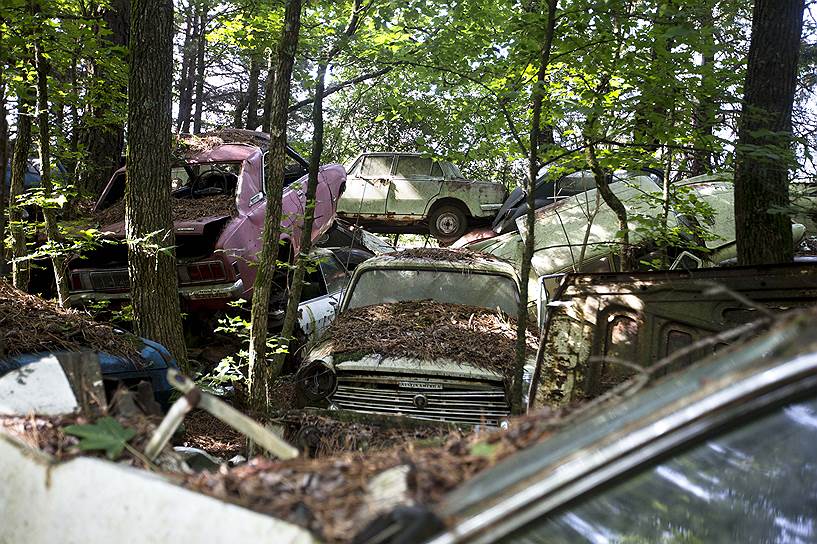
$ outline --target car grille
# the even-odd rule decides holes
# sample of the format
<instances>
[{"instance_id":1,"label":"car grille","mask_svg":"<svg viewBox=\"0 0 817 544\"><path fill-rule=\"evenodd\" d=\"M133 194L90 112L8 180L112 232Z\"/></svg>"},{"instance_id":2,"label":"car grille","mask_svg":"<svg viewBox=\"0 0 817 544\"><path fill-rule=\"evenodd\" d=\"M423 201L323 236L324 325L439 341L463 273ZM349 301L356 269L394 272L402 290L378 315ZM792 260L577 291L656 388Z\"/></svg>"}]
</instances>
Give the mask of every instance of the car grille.
<instances>
[{"instance_id":1,"label":"car grille","mask_svg":"<svg viewBox=\"0 0 817 544\"><path fill-rule=\"evenodd\" d=\"M93 290L126 290L130 288L128 272L128 269L114 269L116 270L96 271L90 273L90 281Z\"/></svg>"},{"instance_id":2,"label":"car grille","mask_svg":"<svg viewBox=\"0 0 817 544\"><path fill-rule=\"evenodd\" d=\"M510 415L510 408L503 386L476 382L459 382L421 378L390 377L386 380L369 377L344 377L340 375L337 389L331 400L338 408L357 412L407 416L418 419L473 425L497 426Z\"/></svg>"}]
</instances>

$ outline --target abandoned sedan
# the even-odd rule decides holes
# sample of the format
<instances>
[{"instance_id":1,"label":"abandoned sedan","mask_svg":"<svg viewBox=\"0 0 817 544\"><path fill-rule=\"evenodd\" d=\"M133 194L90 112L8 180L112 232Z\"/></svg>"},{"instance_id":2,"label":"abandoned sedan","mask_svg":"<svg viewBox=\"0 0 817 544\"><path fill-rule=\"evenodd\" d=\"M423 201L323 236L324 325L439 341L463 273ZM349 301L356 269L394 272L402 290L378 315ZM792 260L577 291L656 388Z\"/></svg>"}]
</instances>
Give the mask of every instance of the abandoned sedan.
<instances>
[{"instance_id":1,"label":"abandoned sedan","mask_svg":"<svg viewBox=\"0 0 817 544\"><path fill-rule=\"evenodd\" d=\"M264 157L268 141L266 134L234 129L187 139L185 158L172 169L169 181L172 188L174 225L179 289L183 304L188 311L223 307L231 300L251 298L256 272L255 264L261 249L261 236L266 209L266 195L264 191ZM77 305L99 300L125 301L130 297L126 246L122 244L104 244L98 250L70 262L70 304ZM293 162L287 169L282 203L281 240L286 247L281 249L281 255L298 254L304 210L307 162L289 148L288 153ZM316 207L312 238L317 239L332 226L338 197L343 193L346 177L342 166L334 164L319 168ZM96 204L94 220L116 240L124 239L124 211L125 169L120 169L115 173Z\"/></svg>"},{"instance_id":2,"label":"abandoned sedan","mask_svg":"<svg viewBox=\"0 0 817 544\"><path fill-rule=\"evenodd\" d=\"M502 184L468 180L462 175L457 167L448 161L436 161L418 154L402 153L365 153L356 158L348 169L347 190L338 203L338 213L345 218L359 221L383 232L404 232L429 233L441 241L453 241L464 234L468 226L484 222L495 216L506 195L506 189Z\"/></svg>"},{"instance_id":3,"label":"abandoned sedan","mask_svg":"<svg viewBox=\"0 0 817 544\"><path fill-rule=\"evenodd\" d=\"M373 258L358 267L342 300L339 315L322 340L306 356L297 376L299 391L309 404L360 412L409 416L418 419L476 425L499 426L510 415L509 386L513 366L516 325L510 315L515 315L519 301L519 279L512 266L498 259L469 252L421 249L405 251ZM535 350L532 333L528 338L530 347Z\"/></svg>"},{"instance_id":4,"label":"abandoned sedan","mask_svg":"<svg viewBox=\"0 0 817 544\"><path fill-rule=\"evenodd\" d=\"M811 310L786 317L774 329L746 344L729 348L683 372L670 375L645 388L659 374L647 370L614 397L588 406L570 416L529 422L528 433L541 437L537 443L518 451L454 490L429 511L404 511L384 517L392 521L374 525L363 542L504 543L531 542L568 543L679 542L814 542L817 531L817 465L812 461L817 435L817 315Z\"/></svg>"}]
</instances>

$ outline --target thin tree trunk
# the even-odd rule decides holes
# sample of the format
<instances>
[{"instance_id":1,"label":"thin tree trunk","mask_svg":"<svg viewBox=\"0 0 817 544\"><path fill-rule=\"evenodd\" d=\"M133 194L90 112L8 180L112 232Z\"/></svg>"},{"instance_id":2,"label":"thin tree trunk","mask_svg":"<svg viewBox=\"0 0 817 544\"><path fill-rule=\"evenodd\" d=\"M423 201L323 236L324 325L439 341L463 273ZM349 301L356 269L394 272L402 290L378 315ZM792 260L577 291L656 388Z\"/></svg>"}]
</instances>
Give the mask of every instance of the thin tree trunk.
<instances>
[{"instance_id":1,"label":"thin tree trunk","mask_svg":"<svg viewBox=\"0 0 817 544\"><path fill-rule=\"evenodd\" d=\"M6 116L7 115L6 102L6 89L5 74L4 70L5 64L0 61L0 237L5 238L6 226L6 215L8 199L6 177L8 174L9 128ZM9 271L9 264L7 258L7 253L5 243L0 240L0 277L5 277ZM4 41L0 32L0 44Z\"/></svg>"},{"instance_id":2,"label":"thin tree trunk","mask_svg":"<svg viewBox=\"0 0 817 544\"><path fill-rule=\"evenodd\" d=\"M791 262L793 255L790 217L781 211L789 206L788 171L794 164L791 151L792 111L797 78L798 62L805 0L756 0L754 6L752 32L735 164L735 215L738 263L745 265ZM758 147L772 153L774 157L757 152Z\"/></svg>"},{"instance_id":3,"label":"thin tree trunk","mask_svg":"<svg viewBox=\"0 0 817 544\"><path fill-rule=\"evenodd\" d=\"M246 129L255 130L258 126L258 112L259 82L262 59L257 54L253 54L250 59L249 79L247 93L247 114Z\"/></svg>"},{"instance_id":4,"label":"thin tree trunk","mask_svg":"<svg viewBox=\"0 0 817 544\"><path fill-rule=\"evenodd\" d=\"M286 160L286 133L287 113L293 64L298 42L300 26L301 0L287 0L282 31L278 48L275 83L270 90L270 124L267 130L270 135L270 146L267 158L265 183L266 195L266 212L263 229L261 254L258 260L258 270L253 289L248 376L251 407L257 411L263 411L268 404L268 371L266 359L266 347L269 301L273 275L275 271L279 244L284 172Z\"/></svg>"},{"instance_id":5,"label":"thin tree trunk","mask_svg":"<svg viewBox=\"0 0 817 544\"><path fill-rule=\"evenodd\" d=\"M25 229L22 216L22 211L17 202L18 197L24 193L24 181L27 164L31 149L31 136L32 118L35 99L27 85L22 93L18 98L18 109L17 132L12 162L9 196L9 219L12 236L12 252L14 260L12 267L12 280L15 287L24 291L28 291L29 267L27 262L18 260L23 258L27 255Z\"/></svg>"},{"instance_id":6,"label":"thin tree trunk","mask_svg":"<svg viewBox=\"0 0 817 544\"><path fill-rule=\"evenodd\" d=\"M534 247L535 207L535 196L534 191L539 165L538 149L542 138L541 117L543 98L545 91L544 85L551 52L555 29L556 13L559 0L548 0L546 31L539 58L539 66L532 93L532 121L530 134L529 169L526 184L526 203L528 207L526 215L526 228L527 232L521 266L521 275L520 298L517 319L515 364L511 398L513 413L522 414L526 408L523 403L523 382L524 366L527 359L527 351L526 336L528 320L528 284Z\"/></svg>"},{"instance_id":7,"label":"thin tree trunk","mask_svg":"<svg viewBox=\"0 0 817 544\"><path fill-rule=\"evenodd\" d=\"M69 147L71 157L66 166L71 173L76 173L77 165L77 157L79 146L79 129L80 125L78 109L76 99L72 99L69 108L71 120L71 125ZM69 74L71 87L74 97L79 96L79 87L77 75L77 55L72 57L70 70Z\"/></svg>"},{"instance_id":8,"label":"thin tree trunk","mask_svg":"<svg viewBox=\"0 0 817 544\"><path fill-rule=\"evenodd\" d=\"M192 110L193 69L194 65L195 49L194 34L195 32L194 11L192 6L190 6L185 16L185 36L182 47L182 60L180 72L179 87L179 109L176 127L176 133L181 132L185 133L189 132L190 119Z\"/></svg>"},{"instance_id":9,"label":"thin tree trunk","mask_svg":"<svg viewBox=\"0 0 817 544\"><path fill-rule=\"evenodd\" d=\"M610 189L607 175L601 167L596 156L594 144L588 143L586 150L587 163L594 175L597 189L605 202L613 211L618 219L620 238L620 267L621 271L628 271L632 268L629 235L628 215L625 207L621 201L614 192Z\"/></svg>"},{"instance_id":10,"label":"thin tree trunk","mask_svg":"<svg viewBox=\"0 0 817 544\"><path fill-rule=\"evenodd\" d=\"M206 33L206 29L208 13L208 5L203 1L200 6L198 34L197 38L195 84L195 109L193 121L193 132L198 135L202 129L202 120L204 104L205 59Z\"/></svg>"},{"instance_id":11,"label":"thin tree trunk","mask_svg":"<svg viewBox=\"0 0 817 544\"><path fill-rule=\"evenodd\" d=\"M39 151L41 167L41 178L40 185L43 191L43 197L47 200L53 196L53 188L51 176L50 129L49 116L48 77L50 70L50 64L42 49L42 44L36 39L34 46L37 72L37 88L39 123ZM51 258L57 291L58 303L63 306L68 296L68 286L66 274L65 256L61 254L58 246L60 239L55 209L47 204L42 208L46 234L48 242L55 246L54 250L51 254Z\"/></svg>"},{"instance_id":12,"label":"thin tree trunk","mask_svg":"<svg viewBox=\"0 0 817 544\"><path fill-rule=\"evenodd\" d=\"M128 116L128 147L125 201L125 222L135 333L165 345L175 357L184 371L189 372L183 335L177 281L174 236L171 214L171 188L168 177L171 166L171 111L173 68L173 0L132 0Z\"/></svg>"},{"instance_id":13,"label":"thin tree trunk","mask_svg":"<svg viewBox=\"0 0 817 544\"><path fill-rule=\"evenodd\" d=\"M323 118L323 93L327 68L327 61L319 63L316 78L315 92L312 116L313 122L313 133L309 169L308 185L305 198L306 203L300 243L300 248L292 281L281 334L282 339L291 347L306 269L312 244L311 234L314 221L316 193L323 146L324 125ZM270 379L276 378L280 373L286 357L285 353L276 355L274 364L270 373Z\"/></svg>"},{"instance_id":14,"label":"thin tree trunk","mask_svg":"<svg viewBox=\"0 0 817 544\"><path fill-rule=\"evenodd\" d=\"M691 153L690 176L702 175L710 172L712 168L712 154L707 148L712 145L716 116L716 98L712 92L714 85L715 55L715 47L713 33L714 15L710 7L702 19L700 31L705 37L705 42L702 53L701 74L701 81L697 90L696 105L693 114L693 124L696 150Z\"/></svg>"}]
</instances>

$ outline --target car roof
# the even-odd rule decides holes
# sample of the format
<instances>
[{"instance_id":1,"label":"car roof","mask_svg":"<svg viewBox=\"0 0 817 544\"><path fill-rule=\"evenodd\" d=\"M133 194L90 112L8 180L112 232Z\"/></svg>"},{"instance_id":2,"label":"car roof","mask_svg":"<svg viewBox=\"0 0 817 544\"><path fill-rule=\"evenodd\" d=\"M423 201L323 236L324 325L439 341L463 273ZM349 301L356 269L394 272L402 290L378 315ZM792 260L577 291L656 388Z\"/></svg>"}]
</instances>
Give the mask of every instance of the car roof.
<instances>
[{"instance_id":1,"label":"car roof","mask_svg":"<svg viewBox=\"0 0 817 544\"><path fill-rule=\"evenodd\" d=\"M457 488L444 499L437 512L441 518L468 518L469 529L478 530L478 523L490 523L490 515L501 515L501 506L517 500L525 492L530 501L542 501L541 497L532 498L533 489L544 494L562 491L571 483L622 459L639 457L639 453L660 440L668 441L668 436L683 435L678 429L688 429L709 416L723 425L724 409L734 409L765 392L790 383L797 376L817 377L817 309L791 313L768 332L747 343L727 348L679 373L671 374L650 387L631 394L621 393L624 398L612 398L561 422L560 429L544 441L517 453ZM624 385L631 389L645 382L643 375ZM439 541L453 541L456 530ZM552 504L545 512L558 506Z\"/></svg>"},{"instance_id":2,"label":"car roof","mask_svg":"<svg viewBox=\"0 0 817 544\"><path fill-rule=\"evenodd\" d=\"M439 248L414 248L385 254L374 257L360 264L356 270L356 274L373 269L406 269L447 269L461 271L484 272L510 276L519 281L517 271L509 262L488 254L470 251Z\"/></svg>"}]
</instances>

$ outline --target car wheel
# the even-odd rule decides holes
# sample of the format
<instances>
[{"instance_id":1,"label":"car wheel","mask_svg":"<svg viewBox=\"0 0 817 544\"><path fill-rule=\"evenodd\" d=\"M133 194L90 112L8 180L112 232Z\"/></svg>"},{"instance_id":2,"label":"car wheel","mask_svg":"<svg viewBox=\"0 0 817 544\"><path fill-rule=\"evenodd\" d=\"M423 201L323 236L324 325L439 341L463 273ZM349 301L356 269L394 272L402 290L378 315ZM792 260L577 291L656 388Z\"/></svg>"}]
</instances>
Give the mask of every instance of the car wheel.
<instances>
[{"instance_id":1,"label":"car wheel","mask_svg":"<svg viewBox=\"0 0 817 544\"><path fill-rule=\"evenodd\" d=\"M444 205L435 209L429 216L429 228L432 235L439 240L454 240L462 236L465 232L467 228L467 218L464 212L460 208L450 205Z\"/></svg>"}]
</instances>

